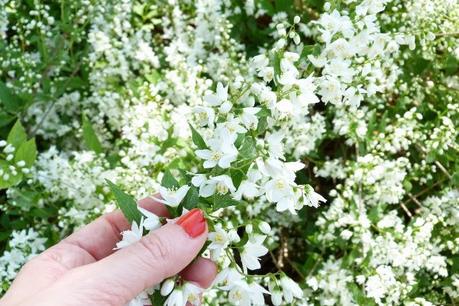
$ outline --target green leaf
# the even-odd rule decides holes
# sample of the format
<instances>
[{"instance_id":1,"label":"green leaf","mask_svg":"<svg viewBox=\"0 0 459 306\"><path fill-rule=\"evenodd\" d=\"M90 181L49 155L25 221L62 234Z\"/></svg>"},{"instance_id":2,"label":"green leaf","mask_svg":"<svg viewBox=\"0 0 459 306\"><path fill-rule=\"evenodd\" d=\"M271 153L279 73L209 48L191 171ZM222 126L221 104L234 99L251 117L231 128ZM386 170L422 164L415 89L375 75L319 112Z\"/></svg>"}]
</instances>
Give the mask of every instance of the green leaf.
<instances>
[{"instance_id":1,"label":"green leaf","mask_svg":"<svg viewBox=\"0 0 459 306\"><path fill-rule=\"evenodd\" d=\"M240 185L245 176L244 172L238 169L230 169L230 175L234 185L237 188L239 188Z\"/></svg>"},{"instance_id":2,"label":"green leaf","mask_svg":"<svg viewBox=\"0 0 459 306\"><path fill-rule=\"evenodd\" d=\"M127 220L131 223L135 222L139 224L142 216L140 212L137 208L137 204L134 198L130 195L122 191L118 186L111 182L112 181L106 180L109 186L113 195L114 195L117 204L122 211Z\"/></svg>"},{"instance_id":3,"label":"green leaf","mask_svg":"<svg viewBox=\"0 0 459 306\"><path fill-rule=\"evenodd\" d=\"M180 187L180 185L178 181L177 181L169 170L166 170L164 173L161 183L162 186L168 188L176 188Z\"/></svg>"},{"instance_id":4,"label":"green leaf","mask_svg":"<svg viewBox=\"0 0 459 306\"><path fill-rule=\"evenodd\" d=\"M274 80L277 85L278 82L278 78L280 77L281 73L281 68L280 64L283 54L283 52L279 51L280 52L276 52L274 58L274 66L273 64L274 72Z\"/></svg>"},{"instance_id":5,"label":"green leaf","mask_svg":"<svg viewBox=\"0 0 459 306\"><path fill-rule=\"evenodd\" d=\"M267 117L261 117L258 122L257 130L257 134L259 135L264 133L267 129L268 128L268 124Z\"/></svg>"},{"instance_id":6,"label":"green leaf","mask_svg":"<svg viewBox=\"0 0 459 306\"><path fill-rule=\"evenodd\" d=\"M25 161L26 165L26 167L31 167L35 161L36 159L37 154L37 150L35 142L35 139L31 139L21 144L15 154L14 160L16 163L20 161Z\"/></svg>"},{"instance_id":7,"label":"green leaf","mask_svg":"<svg viewBox=\"0 0 459 306\"><path fill-rule=\"evenodd\" d=\"M192 140L195 145L200 149L205 149L207 148L207 144L206 143L202 137L199 133L199 132L195 130L193 126L190 123L189 127L190 126L192 133Z\"/></svg>"},{"instance_id":8,"label":"green leaf","mask_svg":"<svg viewBox=\"0 0 459 306\"><path fill-rule=\"evenodd\" d=\"M183 207L184 207L189 210L196 207L199 201L199 194L198 190L195 186L191 186L191 187L187 193L183 201Z\"/></svg>"},{"instance_id":9,"label":"green leaf","mask_svg":"<svg viewBox=\"0 0 459 306\"><path fill-rule=\"evenodd\" d=\"M157 70L153 69L150 74L146 74L145 77L150 83L157 84L160 79L161 81L161 75Z\"/></svg>"},{"instance_id":10,"label":"green leaf","mask_svg":"<svg viewBox=\"0 0 459 306\"><path fill-rule=\"evenodd\" d=\"M412 185L410 181L406 180L404 181L403 182L403 186L407 192L410 192L411 191L413 186Z\"/></svg>"},{"instance_id":11,"label":"green leaf","mask_svg":"<svg viewBox=\"0 0 459 306\"><path fill-rule=\"evenodd\" d=\"M153 294L151 295L150 296L151 305L164 305L165 302L167 298L167 296L163 296L160 294L160 290L155 290Z\"/></svg>"},{"instance_id":12,"label":"green leaf","mask_svg":"<svg viewBox=\"0 0 459 306\"><path fill-rule=\"evenodd\" d=\"M7 142L13 145L16 149L20 147L21 144L27 140L27 135L25 130L20 121L21 120L17 120L16 122L9 133L7 138Z\"/></svg>"},{"instance_id":13,"label":"green leaf","mask_svg":"<svg viewBox=\"0 0 459 306\"><path fill-rule=\"evenodd\" d=\"M0 169L3 173L0 177L0 189L5 189L16 185L20 183L23 177L22 172L18 171L16 175L12 175L10 170L9 168L10 164L4 160L0 160ZM7 179L5 179L5 175L7 175Z\"/></svg>"},{"instance_id":14,"label":"green leaf","mask_svg":"<svg viewBox=\"0 0 459 306\"><path fill-rule=\"evenodd\" d=\"M23 106L23 102L20 97L13 93L11 89L6 86L6 84L0 81L0 102L4 105L4 109L10 112L12 112L16 113L20 111Z\"/></svg>"},{"instance_id":15,"label":"green leaf","mask_svg":"<svg viewBox=\"0 0 459 306\"><path fill-rule=\"evenodd\" d=\"M0 113L0 127L3 127L7 125L15 119L15 117L6 113L1 113L1 110Z\"/></svg>"},{"instance_id":16,"label":"green leaf","mask_svg":"<svg viewBox=\"0 0 459 306\"><path fill-rule=\"evenodd\" d=\"M213 208L215 209L226 208L224 207L234 206L238 205L240 202L231 198L231 196L227 194L225 195L215 194L213 197Z\"/></svg>"},{"instance_id":17,"label":"green leaf","mask_svg":"<svg viewBox=\"0 0 459 306\"><path fill-rule=\"evenodd\" d=\"M457 187L459 187L459 171L455 172L452 176L452 180L453 184Z\"/></svg>"},{"instance_id":18,"label":"green leaf","mask_svg":"<svg viewBox=\"0 0 459 306\"><path fill-rule=\"evenodd\" d=\"M244 139L242 144L239 150L239 154L245 159L250 159L256 157L256 144L254 139L252 138L254 137L246 136Z\"/></svg>"},{"instance_id":19,"label":"green leaf","mask_svg":"<svg viewBox=\"0 0 459 306\"><path fill-rule=\"evenodd\" d=\"M87 148L99 154L103 152L103 149L101 144L89 120L83 115L82 121L83 137L84 142Z\"/></svg>"}]
</instances>

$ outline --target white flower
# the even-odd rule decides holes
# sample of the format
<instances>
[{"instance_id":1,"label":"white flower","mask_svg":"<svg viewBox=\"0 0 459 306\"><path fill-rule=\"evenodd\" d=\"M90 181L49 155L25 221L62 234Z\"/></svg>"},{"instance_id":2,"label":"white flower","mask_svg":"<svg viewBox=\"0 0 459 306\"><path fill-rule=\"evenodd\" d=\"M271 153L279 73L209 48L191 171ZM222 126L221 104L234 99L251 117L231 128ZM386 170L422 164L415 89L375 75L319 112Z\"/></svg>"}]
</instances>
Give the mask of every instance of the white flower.
<instances>
[{"instance_id":1,"label":"white flower","mask_svg":"<svg viewBox=\"0 0 459 306\"><path fill-rule=\"evenodd\" d=\"M282 99L276 104L276 108L280 113L280 118L283 118L288 117L293 115L294 111L294 107L291 101L287 99Z\"/></svg>"},{"instance_id":2,"label":"white flower","mask_svg":"<svg viewBox=\"0 0 459 306\"><path fill-rule=\"evenodd\" d=\"M155 198L153 198L157 201L166 205L173 207L177 207L182 201L188 192L191 186L185 185L177 189L169 189L162 186L160 186L159 191L162 198L163 199Z\"/></svg>"},{"instance_id":3,"label":"white flower","mask_svg":"<svg viewBox=\"0 0 459 306\"><path fill-rule=\"evenodd\" d=\"M282 296L283 298L282 292L278 290L274 290L271 295L271 299L272 303L274 306L278 306L282 304Z\"/></svg>"},{"instance_id":4,"label":"white flower","mask_svg":"<svg viewBox=\"0 0 459 306\"><path fill-rule=\"evenodd\" d=\"M258 125L258 119L256 115L261 109L262 108L256 107L247 107L243 109L242 117L242 121L246 128L250 130L256 129Z\"/></svg>"},{"instance_id":5,"label":"white flower","mask_svg":"<svg viewBox=\"0 0 459 306\"><path fill-rule=\"evenodd\" d=\"M251 305L251 301L250 294L248 291L246 286L234 286L230 291L228 297L230 301L236 305L242 305L247 306Z\"/></svg>"},{"instance_id":6,"label":"white flower","mask_svg":"<svg viewBox=\"0 0 459 306\"><path fill-rule=\"evenodd\" d=\"M305 186L305 190L303 194L304 195L305 205L313 207L319 207L319 202L326 202L326 199L319 194L315 192L313 188L311 186L307 185Z\"/></svg>"},{"instance_id":7,"label":"white flower","mask_svg":"<svg viewBox=\"0 0 459 306\"><path fill-rule=\"evenodd\" d=\"M345 240L349 240L353 234L352 232L346 229L344 230L340 233L340 237L344 239Z\"/></svg>"},{"instance_id":8,"label":"white flower","mask_svg":"<svg viewBox=\"0 0 459 306\"><path fill-rule=\"evenodd\" d=\"M224 87L222 83L218 82L216 89L216 93L214 94L209 94L204 97L204 99L209 105L213 106L217 106L228 99L228 86Z\"/></svg>"},{"instance_id":9,"label":"white flower","mask_svg":"<svg viewBox=\"0 0 459 306\"><path fill-rule=\"evenodd\" d=\"M241 119L234 117L231 114L224 123L220 123L219 126L220 127L226 128L228 132L228 134L234 135L240 133L244 133L247 131L242 125Z\"/></svg>"},{"instance_id":10,"label":"white flower","mask_svg":"<svg viewBox=\"0 0 459 306\"><path fill-rule=\"evenodd\" d=\"M293 297L300 299L303 297L303 292L299 285L291 279L284 275L284 276L281 277L280 282L282 288L285 301L289 304L293 302Z\"/></svg>"},{"instance_id":11,"label":"white flower","mask_svg":"<svg viewBox=\"0 0 459 306\"><path fill-rule=\"evenodd\" d=\"M198 122L198 125L202 127L208 125L206 126L212 127L214 123L215 117L215 113L213 109L209 107L206 107L198 106L194 108L194 113L196 114Z\"/></svg>"},{"instance_id":12,"label":"white flower","mask_svg":"<svg viewBox=\"0 0 459 306\"><path fill-rule=\"evenodd\" d=\"M207 248L211 250L211 256L213 260L217 260L220 255L222 250L227 247L228 244L233 241L239 241L239 237L234 229L224 229L220 223L217 223L214 228L214 232L210 232L208 235L208 240L212 242L210 244Z\"/></svg>"},{"instance_id":13,"label":"white flower","mask_svg":"<svg viewBox=\"0 0 459 306\"><path fill-rule=\"evenodd\" d=\"M338 79L337 79L333 77L327 77L323 79L322 79L320 83L320 89L318 93L322 96L322 100L326 103L329 102L334 104L338 104L341 100L343 95L343 90L341 84Z\"/></svg>"},{"instance_id":14,"label":"white flower","mask_svg":"<svg viewBox=\"0 0 459 306\"><path fill-rule=\"evenodd\" d=\"M217 85L216 92L215 94L209 94L204 97L204 99L209 105L214 106L220 106L219 111L223 113L227 113L231 109L232 105L228 100L228 86L224 87L223 88L223 84L219 82Z\"/></svg>"},{"instance_id":15,"label":"white flower","mask_svg":"<svg viewBox=\"0 0 459 306\"><path fill-rule=\"evenodd\" d=\"M248 180L243 180L245 181L242 181L237 191L234 195L234 199L239 200L243 199L241 198L243 197L247 199L252 199L259 195L260 194L259 187L258 185Z\"/></svg>"},{"instance_id":16,"label":"white flower","mask_svg":"<svg viewBox=\"0 0 459 306\"><path fill-rule=\"evenodd\" d=\"M203 197L208 197L216 193L223 195L229 192L234 193L236 189L231 179L228 175L219 175L221 176L212 177L204 182L200 186L199 195Z\"/></svg>"},{"instance_id":17,"label":"white flower","mask_svg":"<svg viewBox=\"0 0 459 306\"><path fill-rule=\"evenodd\" d=\"M265 161L260 158L256 160L257 167L262 174L268 176L273 177L282 177L291 182L295 181L295 172L296 172L304 168L304 164L300 162L283 162L278 159L270 158Z\"/></svg>"},{"instance_id":18,"label":"white flower","mask_svg":"<svg viewBox=\"0 0 459 306\"><path fill-rule=\"evenodd\" d=\"M138 241L142 238L143 234L143 218L138 226L135 221L132 222L131 229L122 232L122 240L117 243L115 249L120 249L128 246Z\"/></svg>"},{"instance_id":19,"label":"white flower","mask_svg":"<svg viewBox=\"0 0 459 306\"><path fill-rule=\"evenodd\" d=\"M271 294L266 289L257 283L253 282L248 285L248 290L250 293L251 303L254 305L265 305L264 294Z\"/></svg>"},{"instance_id":20,"label":"white flower","mask_svg":"<svg viewBox=\"0 0 459 306\"><path fill-rule=\"evenodd\" d=\"M243 180L240 184L240 185L238 189L236 193L235 191L233 198L237 200L241 200L242 198L243 197L247 199L252 199L260 195L260 188L257 184L257 181L261 179L262 176L260 172L253 167L251 167L248 171L247 176L247 180Z\"/></svg>"},{"instance_id":21,"label":"white flower","mask_svg":"<svg viewBox=\"0 0 459 306\"><path fill-rule=\"evenodd\" d=\"M290 208L293 208L294 200L295 193L293 187L297 185L295 183L284 178L279 176L280 177L274 178L267 182L264 186L265 192L267 199L271 202L278 203L277 211L283 211ZM291 203L293 200L293 204Z\"/></svg>"},{"instance_id":22,"label":"white flower","mask_svg":"<svg viewBox=\"0 0 459 306\"><path fill-rule=\"evenodd\" d=\"M213 138L208 141L209 149L199 150L194 151L198 157L205 160L203 164L204 168L212 168L218 165L220 167L225 169L230 167L231 162L235 161L237 157L238 153L237 149L234 145L235 138L227 133L221 132L222 136L221 134L218 138Z\"/></svg>"},{"instance_id":23,"label":"white flower","mask_svg":"<svg viewBox=\"0 0 459 306\"><path fill-rule=\"evenodd\" d=\"M164 305L167 306L185 306L186 302L187 302L185 298L184 297L184 293L182 288L175 288L171 293L166 300Z\"/></svg>"},{"instance_id":24,"label":"white flower","mask_svg":"<svg viewBox=\"0 0 459 306\"><path fill-rule=\"evenodd\" d=\"M261 266L259 262L259 257L264 256L269 250L263 245L264 239L265 241L266 236L260 235L254 235L247 242L244 246L241 255L241 259L244 270L258 270Z\"/></svg>"},{"instance_id":25,"label":"white flower","mask_svg":"<svg viewBox=\"0 0 459 306\"><path fill-rule=\"evenodd\" d=\"M238 284L244 283L243 282L243 276L234 268L226 268L219 272L215 279L214 283L217 284L220 289L228 291Z\"/></svg>"},{"instance_id":26,"label":"white flower","mask_svg":"<svg viewBox=\"0 0 459 306\"><path fill-rule=\"evenodd\" d=\"M147 43L143 41L139 43L137 52L136 52L135 56L137 60L142 61L150 62L154 67L158 67L159 65L159 60L152 49Z\"/></svg>"},{"instance_id":27,"label":"white flower","mask_svg":"<svg viewBox=\"0 0 459 306\"><path fill-rule=\"evenodd\" d=\"M275 159L283 158L284 154L283 149L284 149L284 145L282 142L284 138L284 134L281 132L274 132L276 133L272 133L266 137L266 140L268 145L270 157L274 158Z\"/></svg>"},{"instance_id":28,"label":"white flower","mask_svg":"<svg viewBox=\"0 0 459 306\"><path fill-rule=\"evenodd\" d=\"M162 225L161 224L159 217L153 213L139 206L137 206L137 209L142 213L145 218L143 224L143 225L146 230L150 230L150 231L158 228Z\"/></svg>"},{"instance_id":29,"label":"white flower","mask_svg":"<svg viewBox=\"0 0 459 306\"><path fill-rule=\"evenodd\" d=\"M192 305L201 305L201 300L200 295L202 294L203 290L203 289L197 286L190 282L186 282L183 286L183 299L184 301L189 303Z\"/></svg>"},{"instance_id":30,"label":"white flower","mask_svg":"<svg viewBox=\"0 0 459 306\"><path fill-rule=\"evenodd\" d=\"M191 181L192 185L196 187L199 187L207 180L206 175L202 174L197 174L195 175L194 175Z\"/></svg>"}]
</instances>

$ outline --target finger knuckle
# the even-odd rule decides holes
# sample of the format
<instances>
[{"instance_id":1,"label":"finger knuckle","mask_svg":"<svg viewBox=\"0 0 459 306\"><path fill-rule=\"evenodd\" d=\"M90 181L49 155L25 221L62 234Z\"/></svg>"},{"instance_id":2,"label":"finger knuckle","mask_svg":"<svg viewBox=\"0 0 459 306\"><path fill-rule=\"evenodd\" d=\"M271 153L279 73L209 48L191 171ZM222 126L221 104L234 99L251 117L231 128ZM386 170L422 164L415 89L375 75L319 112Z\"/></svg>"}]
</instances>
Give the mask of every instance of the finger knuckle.
<instances>
[{"instance_id":1,"label":"finger knuckle","mask_svg":"<svg viewBox=\"0 0 459 306\"><path fill-rule=\"evenodd\" d=\"M152 260L152 262L163 262L168 259L171 254L169 243L156 233L152 232L147 236L140 240L140 244L145 250L148 254L149 260Z\"/></svg>"}]
</instances>

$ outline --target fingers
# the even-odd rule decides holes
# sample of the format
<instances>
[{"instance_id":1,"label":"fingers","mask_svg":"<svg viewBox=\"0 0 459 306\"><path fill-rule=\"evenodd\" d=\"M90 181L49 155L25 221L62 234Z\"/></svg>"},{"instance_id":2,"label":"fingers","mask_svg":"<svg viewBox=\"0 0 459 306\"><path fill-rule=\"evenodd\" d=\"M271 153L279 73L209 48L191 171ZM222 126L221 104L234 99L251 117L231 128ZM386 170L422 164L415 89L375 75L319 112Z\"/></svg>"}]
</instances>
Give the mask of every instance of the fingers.
<instances>
[{"instance_id":1,"label":"fingers","mask_svg":"<svg viewBox=\"0 0 459 306\"><path fill-rule=\"evenodd\" d=\"M189 281L193 282L197 284L203 288L207 288L211 285L215 278L217 274L217 267L215 263L209 259L199 257L191 264L183 270L180 274L183 278Z\"/></svg>"},{"instance_id":2,"label":"fingers","mask_svg":"<svg viewBox=\"0 0 459 306\"><path fill-rule=\"evenodd\" d=\"M194 259L201 249L207 239L207 225L201 210L194 209L174 223L170 223L150 233L137 242L95 263L75 269L65 278L63 287L70 285L79 287L85 290L89 288L107 296L112 295L120 305L130 300L145 289L159 283L163 280L180 272ZM188 275L196 279L198 283L207 284L207 279L201 279L195 274L199 273L192 268ZM210 270L207 264L203 264Z\"/></svg>"},{"instance_id":3,"label":"fingers","mask_svg":"<svg viewBox=\"0 0 459 306\"><path fill-rule=\"evenodd\" d=\"M93 222L63 240L63 242L74 245L82 249L92 257L87 260L83 263L81 257L79 264L76 264L71 268L97 261L113 253L115 245L121 238L121 232L127 230L130 226L128 222L121 212L118 209L117 211L101 216ZM150 198L146 198L139 201L138 205L150 211L159 216L168 216L168 212L166 207Z\"/></svg>"},{"instance_id":4,"label":"fingers","mask_svg":"<svg viewBox=\"0 0 459 306\"><path fill-rule=\"evenodd\" d=\"M129 228L129 224L120 211L116 211L102 216L79 230L35 258L24 266L16 278L11 288L5 296L5 300L10 300L15 301L39 291L54 282L67 272L73 268L92 263L113 253L113 249L118 241L121 239L121 232ZM168 216L168 212L166 207L150 198L139 200L139 206L140 206L160 216ZM34 276L34 283L30 282L30 275ZM21 292L16 292L16 288L21 288Z\"/></svg>"}]
</instances>

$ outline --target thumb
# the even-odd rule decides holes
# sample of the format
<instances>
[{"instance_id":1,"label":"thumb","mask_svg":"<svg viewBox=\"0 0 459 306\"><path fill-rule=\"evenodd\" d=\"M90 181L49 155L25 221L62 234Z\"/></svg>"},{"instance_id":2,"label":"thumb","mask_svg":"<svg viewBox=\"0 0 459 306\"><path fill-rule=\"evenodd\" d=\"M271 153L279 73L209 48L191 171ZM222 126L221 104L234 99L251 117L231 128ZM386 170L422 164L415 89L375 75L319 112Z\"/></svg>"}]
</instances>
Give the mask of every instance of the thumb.
<instances>
[{"instance_id":1,"label":"thumb","mask_svg":"<svg viewBox=\"0 0 459 306\"><path fill-rule=\"evenodd\" d=\"M121 301L129 301L142 291L159 283L166 278L175 275L185 268L198 254L207 239L207 224L201 210L193 209L174 223L169 223L145 236L139 241L95 263L81 267L81 271L76 272L78 281L72 280L77 284L85 286L94 286L99 290L106 293L106 287Z\"/></svg>"}]
</instances>

